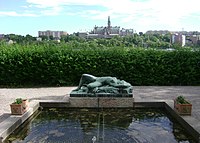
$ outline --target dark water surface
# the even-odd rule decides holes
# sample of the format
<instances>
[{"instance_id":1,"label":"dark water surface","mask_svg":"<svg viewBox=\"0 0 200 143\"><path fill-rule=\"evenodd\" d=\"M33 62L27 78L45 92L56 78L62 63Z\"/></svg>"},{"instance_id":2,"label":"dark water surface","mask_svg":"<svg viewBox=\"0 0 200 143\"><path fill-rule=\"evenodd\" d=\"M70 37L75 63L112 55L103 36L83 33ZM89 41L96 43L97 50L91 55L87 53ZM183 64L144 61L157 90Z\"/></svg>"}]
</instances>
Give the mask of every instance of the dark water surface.
<instances>
[{"instance_id":1,"label":"dark water surface","mask_svg":"<svg viewBox=\"0 0 200 143\"><path fill-rule=\"evenodd\" d=\"M166 114L163 110L155 109L103 109L99 110L95 109L70 109L66 108L62 109L56 108L47 108L42 111L29 122L27 122L15 131L5 142L22 143L20 142L27 143L70 143L112 143L196 143L192 138L179 124L169 117Z\"/></svg>"}]
</instances>

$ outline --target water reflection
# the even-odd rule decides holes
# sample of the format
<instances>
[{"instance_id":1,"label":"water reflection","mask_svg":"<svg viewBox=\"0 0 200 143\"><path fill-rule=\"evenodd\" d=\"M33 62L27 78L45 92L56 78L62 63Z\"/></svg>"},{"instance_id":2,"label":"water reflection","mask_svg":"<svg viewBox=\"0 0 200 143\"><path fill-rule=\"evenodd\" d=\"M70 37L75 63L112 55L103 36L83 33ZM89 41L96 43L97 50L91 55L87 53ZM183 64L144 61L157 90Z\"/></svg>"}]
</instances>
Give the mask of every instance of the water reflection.
<instances>
[{"instance_id":1,"label":"water reflection","mask_svg":"<svg viewBox=\"0 0 200 143\"><path fill-rule=\"evenodd\" d=\"M45 109L31 121L26 123L20 128L13 133L5 142L46 142L51 142L86 143L92 142L95 143L118 143L124 142L129 143L157 143L155 142L164 143L168 143L189 142L193 143L194 142L181 127L180 125L170 119L166 115L162 110L154 109L143 110L143 109L138 110L128 109L103 109L99 110L91 109L61 109L52 108L48 109Z\"/></svg>"}]
</instances>

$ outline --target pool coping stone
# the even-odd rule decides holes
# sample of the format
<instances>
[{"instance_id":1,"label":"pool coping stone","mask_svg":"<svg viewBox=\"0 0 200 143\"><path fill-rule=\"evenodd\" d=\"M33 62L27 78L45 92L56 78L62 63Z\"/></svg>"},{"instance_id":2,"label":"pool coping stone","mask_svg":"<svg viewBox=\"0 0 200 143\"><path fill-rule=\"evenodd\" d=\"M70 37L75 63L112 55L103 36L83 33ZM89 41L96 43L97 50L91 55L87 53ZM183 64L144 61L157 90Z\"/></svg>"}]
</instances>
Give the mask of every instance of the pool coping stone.
<instances>
[{"instance_id":1,"label":"pool coping stone","mask_svg":"<svg viewBox=\"0 0 200 143\"><path fill-rule=\"evenodd\" d=\"M97 108L97 106L96 105L92 106L88 106L87 104L81 104L81 106L75 106L75 104L73 104L75 96L74 98L73 96L72 101L70 99L65 101L61 100L34 100L30 101L30 107L27 112L22 115L13 115L9 116L5 121L0 122L0 143L4 143L2 142L17 128L22 124L30 117L41 107L56 107L77 108ZM147 107L156 108L165 108L169 114L178 120L180 124L188 130L193 136L198 143L200 143L200 124L198 120L191 116L180 116L174 109L173 104L174 104L173 100L163 100L149 99L143 100L145 99L138 99L136 102L133 97L131 101L130 99L131 98L126 98L132 102L132 105L133 109L136 108L149 108ZM104 97L95 98L97 99L92 98L88 98L88 100L99 100L99 98L104 99L106 98ZM130 106L123 106L119 108L130 108ZM76 99L80 100L80 97ZM100 105L99 108L103 108ZM107 107L105 108L111 108L109 107L105 106ZM77 103L77 101L74 102ZM72 106L69 105L71 104Z\"/></svg>"}]
</instances>

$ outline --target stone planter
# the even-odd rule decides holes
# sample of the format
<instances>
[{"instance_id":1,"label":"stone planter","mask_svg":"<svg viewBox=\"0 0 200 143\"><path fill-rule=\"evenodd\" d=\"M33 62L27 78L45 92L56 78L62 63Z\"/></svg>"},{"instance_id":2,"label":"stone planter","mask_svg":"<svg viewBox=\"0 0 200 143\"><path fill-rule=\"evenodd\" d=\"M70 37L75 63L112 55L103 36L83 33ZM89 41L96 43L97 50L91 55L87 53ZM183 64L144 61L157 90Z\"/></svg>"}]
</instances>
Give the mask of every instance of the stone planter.
<instances>
[{"instance_id":1,"label":"stone planter","mask_svg":"<svg viewBox=\"0 0 200 143\"><path fill-rule=\"evenodd\" d=\"M188 101L188 104L181 104L176 102L178 101L174 100L174 107L177 112L181 115L191 115L192 109L192 103L191 105Z\"/></svg>"},{"instance_id":2,"label":"stone planter","mask_svg":"<svg viewBox=\"0 0 200 143\"><path fill-rule=\"evenodd\" d=\"M28 109L29 107L29 103L27 99L22 100L22 103L20 104L14 103L10 104L11 110L11 114L14 115L21 115L25 113Z\"/></svg>"}]
</instances>

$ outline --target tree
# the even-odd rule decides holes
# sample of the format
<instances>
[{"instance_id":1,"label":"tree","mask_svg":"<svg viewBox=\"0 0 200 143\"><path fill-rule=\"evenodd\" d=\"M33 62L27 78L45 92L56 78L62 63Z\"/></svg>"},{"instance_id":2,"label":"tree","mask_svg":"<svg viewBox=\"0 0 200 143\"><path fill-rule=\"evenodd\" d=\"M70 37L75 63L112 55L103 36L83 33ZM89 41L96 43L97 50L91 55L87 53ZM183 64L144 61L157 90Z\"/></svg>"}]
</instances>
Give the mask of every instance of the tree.
<instances>
[{"instance_id":1,"label":"tree","mask_svg":"<svg viewBox=\"0 0 200 143\"><path fill-rule=\"evenodd\" d=\"M139 32L139 35L142 36L143 34L143 32Z\"/></svg>"},{"instance_id":2,"label":"tree","mask_svg":"<svg viewBox=\"0 0 200 143\"><path fill-rule=\"evenodd\" d=\"M36 38L28 34L25 36L25 41L29 42L36 41Z\"/></svg>"},{"instance_id":3,"label":"tree","mask_svg":"<svg viewBox=\"0 0 200 143\"><path fill-rule=\"evenodd\" d=\"M54 40L54 38L51 34L48 38L48 40Z\"/></svg>"},{"instance_id":4,"label":"tree","mask_svg":"<svg viewBox=\"0 0 200 143\"><path fill-rule=\"evenodd\" d=\"M48 36L42 35L38 37L42 38L42 41L47 40L48 40Z\"/></svg>"},{"instance_id":5,"label":"tree","mask_svg":"<svg viewBox=\"0 0 200 143\"><path fill-rule=\"evenodd\" d=\"M170 32L169 34L165 34L163 37L163 41L168 42L170 42L171 36Z\"/></svg>"}]
</instances>

